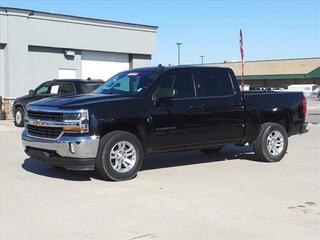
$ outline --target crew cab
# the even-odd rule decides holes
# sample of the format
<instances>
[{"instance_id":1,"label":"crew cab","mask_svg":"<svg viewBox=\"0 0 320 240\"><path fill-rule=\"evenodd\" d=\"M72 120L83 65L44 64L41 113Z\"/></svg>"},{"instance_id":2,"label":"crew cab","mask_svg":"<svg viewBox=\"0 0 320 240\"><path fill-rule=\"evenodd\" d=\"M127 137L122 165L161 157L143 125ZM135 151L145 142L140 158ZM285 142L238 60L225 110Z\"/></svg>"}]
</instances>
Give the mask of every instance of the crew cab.
<instances>
[{"instance_id":1,"label":"crew cab","mask_svg":"<svg viewBox=\"0 0 320 240\"><path fill-rule=\"evenodd\" d=\"M25 151L31 158L43 161L51 165L73 170L96 170L103 178L118 181L131 179L136 175L142 164L145 155L163 152L190 150L200 150L207 154L219 151L225 144L252 144L258 160L270 162L280 161L286 153L288 144L288 136L306 132L305 116L307 111L306 101L302 92L261 92L257 91L241 92L233 70L226 68L188 66L168 67L160 67L134 69L119 73L110 79L93 93L84 95L53 97L27 105L26 123L22 138Z\"/></svg>"},{"instance_id":2,"label":"crew cab","mask_svg":"<svg viewBox=\"0 0 320 240\"><path fill-rule=\"evenodd\" d=\"M38 86L35 90L29 90L29 94L15 99L13 106L14 120L15 126L20 127L24 127L24 120L25 106L29 103L45 98L57 95L68 95L83 94L90 93L103 84L103 80L96 80L66 79L56 79L47 81Z\"/></svg>"}]
</instances>

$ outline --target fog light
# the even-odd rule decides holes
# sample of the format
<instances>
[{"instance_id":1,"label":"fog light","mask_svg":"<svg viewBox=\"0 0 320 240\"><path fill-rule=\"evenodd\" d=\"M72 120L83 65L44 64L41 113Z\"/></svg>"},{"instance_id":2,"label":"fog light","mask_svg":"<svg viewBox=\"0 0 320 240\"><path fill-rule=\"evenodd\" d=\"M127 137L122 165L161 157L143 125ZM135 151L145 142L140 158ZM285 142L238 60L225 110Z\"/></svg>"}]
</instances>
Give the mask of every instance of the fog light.
<instances>
[{"instance_id":1,"label":"fog light","mask_svg":"<svg viewBox=\"0 0 320 240\"><path fill-rule=\"evenodd\" d=\"M77 153L76 152L76 144L74 143L69 143L69 151L73 154Z\"/></svg>"}]
</instances>

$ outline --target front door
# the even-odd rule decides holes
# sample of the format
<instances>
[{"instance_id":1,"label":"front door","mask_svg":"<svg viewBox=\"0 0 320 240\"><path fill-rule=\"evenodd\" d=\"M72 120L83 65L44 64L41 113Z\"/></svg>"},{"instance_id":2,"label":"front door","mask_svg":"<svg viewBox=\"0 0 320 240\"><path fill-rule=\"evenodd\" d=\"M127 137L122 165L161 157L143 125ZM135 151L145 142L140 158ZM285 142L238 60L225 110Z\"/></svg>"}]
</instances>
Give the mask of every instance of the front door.
<instances>
[{"instance_id":1,"label":"front door","mask_svg":"<svg viewBox=\"0 0 320 240\"><path fill-rule=\"evenodd\" d=\"M173 70L167 73L162 77L161 77L159 85L155 92L157 96L157 101L152 110L152 116L154 140L153 144L154 150L163 150L197 144L198 140L201 136L202 130L201 122L203 107L200 100L196 98L195 85L192 73L188 70L179 69L181 70Z\"/></svg>"}]
</instances>

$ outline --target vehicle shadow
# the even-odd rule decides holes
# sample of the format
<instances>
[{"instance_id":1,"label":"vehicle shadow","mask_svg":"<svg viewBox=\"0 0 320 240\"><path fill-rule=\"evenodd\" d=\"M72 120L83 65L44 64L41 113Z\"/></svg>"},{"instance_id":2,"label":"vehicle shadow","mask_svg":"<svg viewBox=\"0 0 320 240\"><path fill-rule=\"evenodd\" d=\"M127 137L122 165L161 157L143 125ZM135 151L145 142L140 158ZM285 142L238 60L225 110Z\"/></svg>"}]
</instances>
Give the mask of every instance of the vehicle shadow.
<instances>
[{"instance_id":1,"label":"vehicle shadow","mask_svg":"<svg viewBox=\"0 0 320 240\"><path fill-rule=\"evenodd\" d=\"M47 177L56 178L62 179L70 181L91 181L91 178L95 178L95 174L94 171L69 171L63 168L59 168L51 166L48 165L37 160L35 160L31 158L26 158L22 164L22 168L27 171L35 174L40 175Z\"/></svg>"},{"instance_id":2,"label":"vehicle shadow","mask_svg":"<svg viewBox=\"0 0 320 240\"><path fill-rule=\"evenodd\" d=\"M207 163L211 163L223 161L240 159L252 161L257 161L254 153L253 152L252 147L246 146L241 147L232 145L226 145L220 152L213 154L206 154L199 151L191 151L168 153L159 154L151 155L146 157L140 171L145 171L157 169L175 167ZM37 160L27 158L22 165L23 169L29 172L47 177L63 179L69 181L91 181L91 179L95 179L102 180L96 175L95 171L71 171L61 168L52 167L45 164Z\"/></svg>"},{"instance_id":3,"label":"vehicle shadow","mask_svg":"<svg viewBox=\"0 0 320 240\"><path fill-rule=\"evenodd\" d=\"M248 146L244 146L226 145L222 150L217 153L207 154L200 151L190 151L169 153L157 154L146 157L142 166L141 171L151 170L155 169L166 168L181 166L200 164L214 162L218 162L223 161L240 159L252 161L258 161L253 151L252 147Z\"/></svg>"}]
</instances>

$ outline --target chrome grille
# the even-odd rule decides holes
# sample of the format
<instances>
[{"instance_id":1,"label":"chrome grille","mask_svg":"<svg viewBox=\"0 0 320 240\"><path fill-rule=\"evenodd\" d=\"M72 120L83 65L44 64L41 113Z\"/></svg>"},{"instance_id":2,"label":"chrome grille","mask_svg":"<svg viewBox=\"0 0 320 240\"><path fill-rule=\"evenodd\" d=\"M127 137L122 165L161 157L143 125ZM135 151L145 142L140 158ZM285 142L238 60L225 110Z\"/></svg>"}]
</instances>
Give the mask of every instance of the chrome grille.
<instances>
[{"instance_id":1,"label":"chrome grille","mask_svg":"<svg viewBox=\"0 0 320 240\"><path fill-rule=\"evenodd\" d=\"M27 125L27 128L30 135L41 138L55 139L59 137L63 130L63 128L53 127L36 126L32 125Z\"/></svg>"},{"instance_id":2,"label":"chrome grille","mask_svg":"<svg viewBox=\"0 0 320 240\"><path fill-rule=\"evenodd\" d=\"M63 121L63 113L55 112L49 112L33 111L29 110L28 112L28 116L30 119L34 119L37 120L37 119L53 121L59 121L59 122Z\"/></svg>"}]
</instances>

